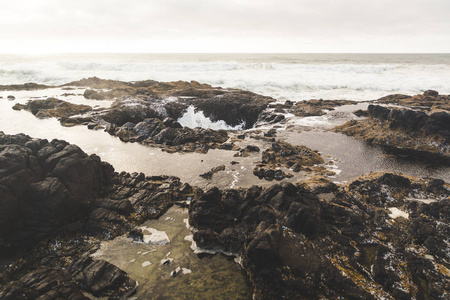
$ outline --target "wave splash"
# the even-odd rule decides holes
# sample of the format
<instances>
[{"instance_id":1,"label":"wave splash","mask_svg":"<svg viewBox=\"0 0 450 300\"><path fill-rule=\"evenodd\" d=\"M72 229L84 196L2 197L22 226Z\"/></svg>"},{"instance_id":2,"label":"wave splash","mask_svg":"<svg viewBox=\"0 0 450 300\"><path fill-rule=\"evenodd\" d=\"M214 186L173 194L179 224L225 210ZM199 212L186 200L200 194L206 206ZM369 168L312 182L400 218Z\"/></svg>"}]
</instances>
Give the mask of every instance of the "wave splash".
<instances>
[{"instance_id":1,"label":"wave splash","mask_svg":"<svg viewBox=\"0 0 450 300\"><path fill-rule=\"evenodd\" d=\"M214 122L208 117L206 117L202 111L196 111L194 106L191 105L187 108L185 113L177 120L181 125L186 127L193 128L200 127L205 129L209 129L220 130L220 129L227 130L241 130L245 128L245 122L239 125L233 127L233 126L228 125L225 121L221 120Z\"/></svg>"},{"instance_id":2,"label":"wave splash","mask_svg":"<svg viewBox=\"0 0 450 300\"><path fill-rule=\"evenodd\" d=\"M384 61L375 61L369 56L359 59L340 60L330 54L326 59L306 62L301 60L302 56L293 61L287 60L285 56L275 57L262 57L257 61L238 56L230 60L222 57L210 61L203 57L181 56L169 59L169 58L123 55L115 58L106 55L86 56L69 55L60 57L47 57L46 59L17 57L13 60L0 56L0 85L33 82L51 85L58 85L88 77L96 76L101 78L128 81L134 81L151 79L164 82L181 80L188 81L194 80L216 86L242 89L269 96L281 101L290 100L295 101L313 99L328 99L371 100L395 93L415 95L429 89L437 90L442 94L450 94L450 85L442 78L450 78L450 56L443 57L438 55L409 61L388 60Z\"/></svg>"}]
</instances>

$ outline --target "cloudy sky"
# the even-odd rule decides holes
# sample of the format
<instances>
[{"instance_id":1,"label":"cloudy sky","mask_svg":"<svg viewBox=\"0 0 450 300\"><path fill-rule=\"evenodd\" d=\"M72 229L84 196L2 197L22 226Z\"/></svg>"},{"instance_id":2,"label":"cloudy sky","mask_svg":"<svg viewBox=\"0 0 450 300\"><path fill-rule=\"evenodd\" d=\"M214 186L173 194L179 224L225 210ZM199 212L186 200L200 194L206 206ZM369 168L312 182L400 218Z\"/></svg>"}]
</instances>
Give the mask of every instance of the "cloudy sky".
<instances>
[{"instance_id":1,"label":"cloudy sky","mask_svg":"<svg viewBox=\"0 0 450 300\"><path fill-rule=\"evenodd\" d=\"M195 52L199 53L214 52L423 52L450 52L450 0L75 0L2 0L0 4L0 53L21 52Z\"/></svg>"}]
</instances>

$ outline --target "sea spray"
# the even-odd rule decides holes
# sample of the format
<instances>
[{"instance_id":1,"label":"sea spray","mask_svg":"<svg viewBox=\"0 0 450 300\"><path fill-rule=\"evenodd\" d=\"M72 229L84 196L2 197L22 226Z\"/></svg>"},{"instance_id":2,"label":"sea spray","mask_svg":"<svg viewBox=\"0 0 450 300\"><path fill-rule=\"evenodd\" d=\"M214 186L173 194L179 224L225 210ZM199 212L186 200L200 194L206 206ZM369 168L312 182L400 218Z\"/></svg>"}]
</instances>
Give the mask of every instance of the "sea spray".
<instances>
[{"instance_id":1,"label":"sea spray","mask_svg":"<svg viewBox=\"0 0 450 300\"><path fill-rule=\"evenodd\" d=\"M182 126L185 126L190 128L201 127L201 128L219 130L221 129L226 130L241 130L246 127L244 122L239 125L233 127L233 126L228 125L225 121L221 120L214 122L208 117L206 117L202 111L196 111L194 106L190 105L186 110L182 117L179 118L178 121Z\"/></svg>"}]
</instances>

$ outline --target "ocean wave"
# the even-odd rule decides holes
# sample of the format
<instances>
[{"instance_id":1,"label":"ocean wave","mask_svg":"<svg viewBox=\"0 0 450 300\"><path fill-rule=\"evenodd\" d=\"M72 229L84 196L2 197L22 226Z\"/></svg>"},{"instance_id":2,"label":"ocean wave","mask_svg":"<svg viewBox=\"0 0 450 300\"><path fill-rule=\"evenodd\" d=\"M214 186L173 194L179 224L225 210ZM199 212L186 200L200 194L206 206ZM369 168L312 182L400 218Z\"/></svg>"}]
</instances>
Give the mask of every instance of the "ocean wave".
<instances>
[{"instance_id":1,"label":"ocean wave","mask_svg":"<svg viewBox=\"0 0 450 300\"><path fill-rule=\"evenodd\" d=\"M259 61L231 60L202 61L202 57L185 61L148 60L124 56L120 61L107 56L100 56L89 59L70 56L51 58L45 60L33 59L10 61L2 61L0 56L0 84L13 84L29 82L57 85L92 76L108 79L131 81L151 79L161 81L193 80L227 88L238 88L273 97L279 100L291 100L295 101L314 98L333 99L371 100L393 93L416 94L428 89L434 89L444 94L450 94L450 86L443 78L450 78L450 69L448 64L400 63L359 63L338 61L314 63L285 62L286 60Z\"/></svg>"}]
</instances>

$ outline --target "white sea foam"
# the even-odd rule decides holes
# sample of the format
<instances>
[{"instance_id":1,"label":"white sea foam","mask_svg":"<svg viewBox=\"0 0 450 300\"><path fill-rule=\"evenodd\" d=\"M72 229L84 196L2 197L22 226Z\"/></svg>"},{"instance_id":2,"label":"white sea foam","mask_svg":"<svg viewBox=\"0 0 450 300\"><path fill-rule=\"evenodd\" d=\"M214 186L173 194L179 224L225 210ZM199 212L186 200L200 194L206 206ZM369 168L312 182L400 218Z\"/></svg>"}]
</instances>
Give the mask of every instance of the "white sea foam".
<instances>
[{"instance_id":1,"label":"white sea foam","mask_svg":"<svg viewBox=\"0 0 450 300\"><path fill-rule=\"evenodd\" d=\"M443 94L450 94L450 85L442 78L450 78L450 55L445 54L427 55L340 55L336 54L318 55L311 54L247 55L187 55L183 54L163 55L130 54L116 55L101 54L95 55L74 55L51 56L0 56L0 84L33 82L49 84L61 84L91 76L103 78L130 81L152 79L160 81L193 80L218 86L244 89L270 96L280 100L299 100L316 98L331 99L370 100L394 93L416 94L428 89L434 89Z\"/></svg>"},{"instance_id":2,"label":"white sea foam","mask_svg":"<svg viewBox=\"0 0 450 300\"><path fill-rule=\"evenodd\" d=\"M394 219L399 217L403 217L403 218L407 219L409 218L409 214L406 212L394 207L390 208L388 208L390 212L388 215L392 218Z\"/></svg>"},{"instance_id":3,"label":"white sea foam","mask_svg":"<svg viewBox=\"0 0 450 300\"><path fill-rule=\"evenodd\" d=\"M143 235L143 239L144 243L154 245L165 245L171 242L166 232L162 231L159 231L153 228L143 226L139 228L143 231L144 237Z\"/></svg>"},{"instance_id":4,"label":"white sea foam","mask_svg":"<svg viewBox=\"0 0 450 300\"><path fill-rule=\"evenodd\" d=\"M239 130L244 128L245 123L235 126L231 126L227 125L225 121L221 120L214 122L208 117L206 117L202 111L195 111L195 107L191 105L187 109L183 116L178 119L178 122L183 126L193 128L198 127L217 130L221 129L228 130Z\"/></svg>"}]
</instances>

